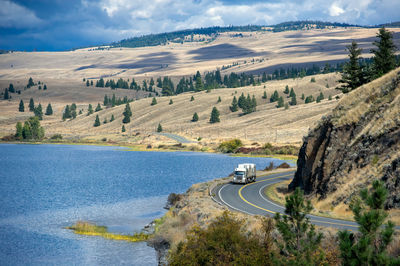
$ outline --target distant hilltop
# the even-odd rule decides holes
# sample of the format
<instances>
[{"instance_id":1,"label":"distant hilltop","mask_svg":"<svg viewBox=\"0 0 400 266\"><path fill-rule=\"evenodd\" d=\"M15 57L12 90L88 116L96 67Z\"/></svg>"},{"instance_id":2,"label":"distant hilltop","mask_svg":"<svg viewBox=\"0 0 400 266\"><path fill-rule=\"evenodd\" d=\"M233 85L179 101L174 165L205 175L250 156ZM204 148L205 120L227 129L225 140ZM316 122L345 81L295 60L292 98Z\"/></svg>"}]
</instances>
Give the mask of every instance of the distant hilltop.
<instances>
[{"instance_id":1,"label":"distant hilltop","mask_svg":"<svg viewBox=\"0 0 400 266\"><path fill-rule=\"evenodd\" d=\"M400 22L394 22L372 26L364 26L352 24L333 22L303 20L301 21L293 21L285 22L273 25L257 25L235 26L231 26L223 27L217 26L193 29L188 29L177 31L145 35L126 39L113 43L106 47L128 47L130 48L163 45L165 45L169 42L180 43L187 42L210 41L214 40L218 34L228 32L249 32L264 31L277 32L297 30L317 29L334 28L356 27L369 28L375 28L384 26L387 27L400 27ZM242 37L239 33L233 37Z\"/></svg>"}]
</instances>

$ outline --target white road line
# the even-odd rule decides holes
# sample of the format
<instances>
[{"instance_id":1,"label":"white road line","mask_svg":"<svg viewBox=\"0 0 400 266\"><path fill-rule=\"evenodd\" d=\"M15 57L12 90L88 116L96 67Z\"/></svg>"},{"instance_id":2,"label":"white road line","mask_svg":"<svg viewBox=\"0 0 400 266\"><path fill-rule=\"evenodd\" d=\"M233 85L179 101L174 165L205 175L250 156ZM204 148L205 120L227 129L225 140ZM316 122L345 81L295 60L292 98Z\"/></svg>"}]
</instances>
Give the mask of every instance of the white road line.
<instances>
[{"instance_id":1,"label":"white road line","mask_svg":"<svg viewBox=\"0 0 400 266\"><path fill-rule=\"evenodd\" d=\"M262 195L263 194L262 191L264 188L270 185L272 185L276 183L282 182L282 180L278 180L277 182L267 184L263 186L259 189L259 195L267 202L279 208L283 208L283 206L277 204L267 198Z\"/></svg>"},{"instance_id":2,"label":"white road line","mask_svg":"<svg viewBox=\"0 0 400 266\"><path fill-rule=\"evenodd\" d=\"M239 209L229 204L225 201L223 199L221 195L221 193L222 189L226 187L229 184L226 184L222 186L221 189L219 189L218 193L219 197L223 203L227 205L229 207L238 211L243 212L250 215L256 215L251 213L250 213L246 211Z\"/></svg>"}]
</instances>

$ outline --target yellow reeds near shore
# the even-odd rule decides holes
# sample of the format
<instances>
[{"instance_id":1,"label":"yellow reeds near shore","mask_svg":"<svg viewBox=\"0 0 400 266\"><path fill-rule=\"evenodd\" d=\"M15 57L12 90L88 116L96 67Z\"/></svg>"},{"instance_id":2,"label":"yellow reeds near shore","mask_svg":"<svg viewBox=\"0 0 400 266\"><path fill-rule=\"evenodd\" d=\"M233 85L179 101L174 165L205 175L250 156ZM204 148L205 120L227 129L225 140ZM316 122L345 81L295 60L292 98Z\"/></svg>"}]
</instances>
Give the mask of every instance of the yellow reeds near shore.
<instances>
[{"instance_id":1,"label":"yellow reeds near shore","mask_svg":"<svg viewBox=\"0 0 400 266\"><path fill-rule=\"evenodd\" d=\"M95 236L100 236L104 238L109 239L124 241L135 242L144 241L148 239L149 239L150 235L149 234L141 233L136 233L132 235L125 235L113 233L108 232L106 226L101 226L91 223L83 221L79 221L74 225L66 227L66 229L69 229L74 231L74 233L82 235Z\"/></svg>"}]
</instances>

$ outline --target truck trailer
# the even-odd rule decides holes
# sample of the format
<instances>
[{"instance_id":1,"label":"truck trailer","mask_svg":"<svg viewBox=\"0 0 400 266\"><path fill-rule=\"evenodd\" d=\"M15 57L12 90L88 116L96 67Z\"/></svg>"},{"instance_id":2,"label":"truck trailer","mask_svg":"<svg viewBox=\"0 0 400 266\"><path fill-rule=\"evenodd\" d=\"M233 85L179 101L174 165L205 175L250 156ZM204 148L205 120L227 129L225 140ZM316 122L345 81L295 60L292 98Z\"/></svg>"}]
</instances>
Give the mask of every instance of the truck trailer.
<instances>
[{"instance_id":1,"label":"truck trailer","mask_svg":"<svg viewBox=\"0 0 400 266\"><path fill-rule=\"evenodd\" d=\"M246 163L244 164L239 164L235 170L233 178L233 183L241 183L246 184L251 182L255 182L256 178L256 164Z\"/></svg>"}]
</instances>

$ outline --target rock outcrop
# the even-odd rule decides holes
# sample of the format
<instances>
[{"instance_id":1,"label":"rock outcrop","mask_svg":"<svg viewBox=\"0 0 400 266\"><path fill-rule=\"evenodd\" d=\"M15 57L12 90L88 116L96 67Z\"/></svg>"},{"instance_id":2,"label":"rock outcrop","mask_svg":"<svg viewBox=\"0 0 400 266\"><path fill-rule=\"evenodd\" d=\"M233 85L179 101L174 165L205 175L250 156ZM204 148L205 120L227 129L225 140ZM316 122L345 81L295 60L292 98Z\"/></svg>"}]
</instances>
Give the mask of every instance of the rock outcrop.
<instances>
[{"instance_id":1,"label":"rock outcrop","mask_svg":"<svg viewBox=\"0 0 400 266\"><path fill-rule=\"evenodd\" d=\"M304 190L306 194L313 195L321 199L330 199L333 206L343 203L347 204L353 195L362 188L367 186L376 178L384 181L389 192L388 200L386 204L386 208L400 208L400 67L390 73L343 96L338 105L329 116L323 117L318 126L309 132L300 150L297 165L297 171L293 180L289 186L290 190L300 185Z\"/></svg>"}]
</instances>

